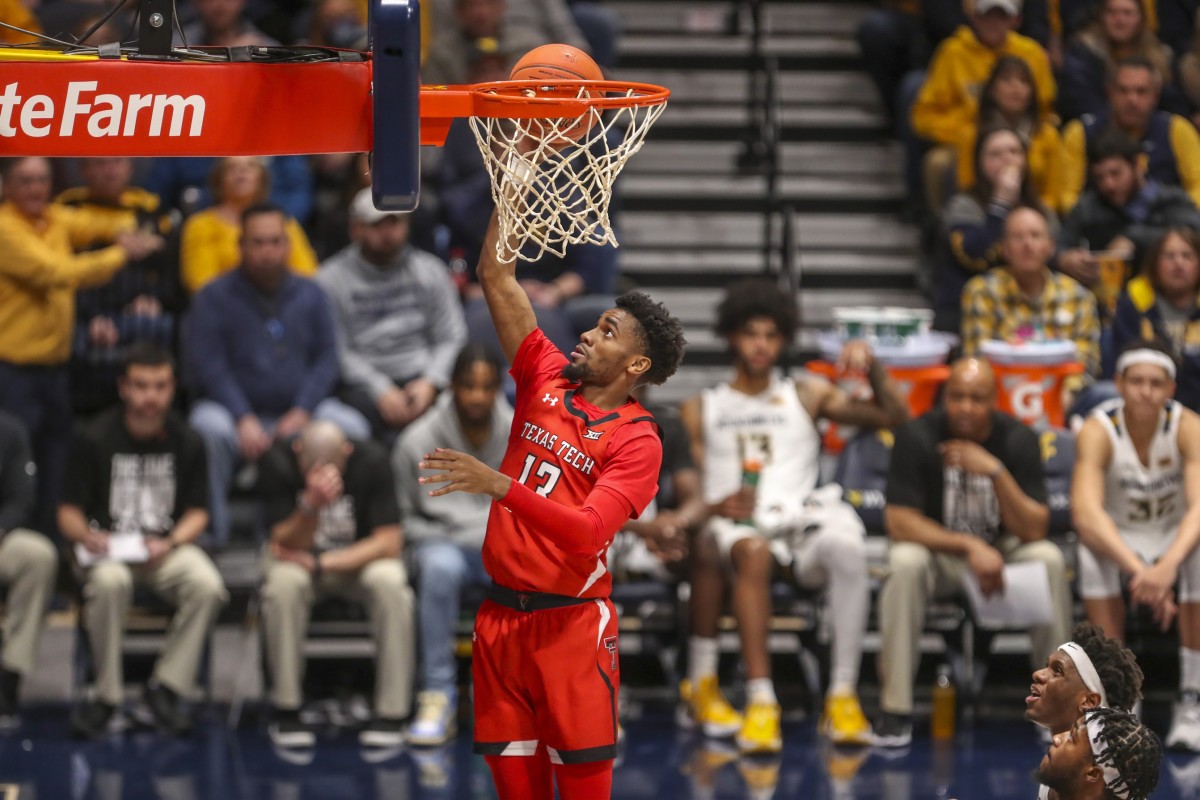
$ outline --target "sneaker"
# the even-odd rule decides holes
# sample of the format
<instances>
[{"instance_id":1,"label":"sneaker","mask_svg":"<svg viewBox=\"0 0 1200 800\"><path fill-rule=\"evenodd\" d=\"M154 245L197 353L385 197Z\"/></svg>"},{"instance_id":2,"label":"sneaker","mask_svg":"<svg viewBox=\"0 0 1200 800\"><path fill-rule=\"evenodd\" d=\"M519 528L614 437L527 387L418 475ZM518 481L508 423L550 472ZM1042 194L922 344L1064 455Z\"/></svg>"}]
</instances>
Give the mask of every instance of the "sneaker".
<instances>
[{"instance_id":1,"label":"sneaker","mask_svg":"<svg viewBox=\"0 0 1200 800\"><path fill-rule=\"evenodd\" d=\"M779 753L782 749L781 725L780 720L781 713L779 704L759 703L750 703L747 707L743 724L736 737L737 744L743 754L770 754Z\"/></svg>"},{"instance_id":2,"label":"sneaker","mask_svg":"<svg viewBox=\"0 0 1200 800\"><path fill-rule=\"evenodd\" d=\"M365 747L386 748L397 748L403 745L405 740L403 723L399 720L382 718L377 717L361 730L359 736L360 744Z\"/></svg>"},{"instance_id":3,"label":"sneaker","mask_svg":"<svg viewBox=\"0 0 1200 800\"><path fill-rule=\"evenodd\" d=\"M192 731L192 719L182 711L180 698L178 694L169 688L156 682L146 684L143 700L149 712L152 723L161 734L186 735Z\"/></svg>"},{"instance_id":4,"label":"sneaker","mask_svg":"<svg viewBox=\"0 0 1200 800\"><path fill-rule=\"evenodd\" d=\"M1186 690L1181 692L1174 706L1171 727L1165 742L1166 748L1200 753L1200 694L1192 690Z\"/></svg>"},{"instance_id":5,"label":"sneaker","mask_svg":"<svg viewBox=\"0 0 1200 800\"><path fill-rule=\"evenodd\" d=\"M276 710L272 720L268 727L268 734L273 745L282 750L296 750L309 749L315 746L315 735L312 729L300 719L299 711L288 711Z\"/></svg>"},{"instance_id":6,"label":"sneaker","mask_svg":"<svg viewBox=\"0 0 1200 800\"><path fill-rule=\"evenodd\" d=\"M735 735L743 727L743 718L728 702L722 693L715 675L702 678L694 689L689 680L683 680L680 685L680 695L682 702L677 714L677 724L687 729L699 728L705 736L713 738L723 738Z\"/></svg>"},{"instance_id":7,"label":"sneaker","mask_svg":"<svg viewBox=\"0 0 1200 800\"><path fill-rule=\"evenodd\" d=\"M819 729L832 743L840 745L856 745L865 746L872 743L872 733L870 724L862 710L857 695L851 692L840 692L827 696L823 715Z\"/></svg>"},{"instance_id":8,"label":"sneaker","mask_svg":"<svg viewBox=\"0 0 1200 800\"><path fill-rule=\"evenodd\" d=\"M81 738L98 739L102 738L107 734L115 712L115 706L94 700L75 707L72 712L70 720L70 726L73 735Z\"/></svg>"},{"instance_id":9,"label":"sneaker","mask_svg":"<svg viewBox=\"0 0 1200 800\"><path fill-rule=\"evenodd\" d=\"M450 695L439 691L425 691L418 694L418 707L416 718L410 727L408 737L408 743L419 746L439 746L453 738L456 732L455 706Z\"/></svg>"},{"instance_id":10,"label":"sneaker","mask_svg":"<svg viewBox=\"0 0 1200 800\"><path fill-rule=\"evenodd\" d=\"M872 735L872 744L877 747L890 748L904 748L912 743L912 724L910 715L903 715L886 712L882 712L874 728Z\"/></svg>"}]
</instances>

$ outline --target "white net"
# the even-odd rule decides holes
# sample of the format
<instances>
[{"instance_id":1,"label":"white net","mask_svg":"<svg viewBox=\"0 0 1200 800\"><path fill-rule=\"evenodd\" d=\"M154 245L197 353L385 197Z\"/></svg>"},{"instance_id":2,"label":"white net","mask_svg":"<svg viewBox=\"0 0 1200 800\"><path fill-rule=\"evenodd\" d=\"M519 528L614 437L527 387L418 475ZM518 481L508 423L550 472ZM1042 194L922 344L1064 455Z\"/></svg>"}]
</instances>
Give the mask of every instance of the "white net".
<instances>
[{"instance_id":1,"label":"white net","mask_svg":"<svg viewBox=\"0 0 1200 800\"><path fill-rule=\"evenodd\" d=\"M639 104L639 89L629 88L622 94L629 102L616 105L603 100L604 109L590 105L583 116L548 118L469 117L471 126L491 178L493 199L498 210L499 234L496 256L505 263L518 259L533 262L550 252L562 257L570 244L618 245L608 216L614 181L630 157L641 148L646 134L665 107L665 102ZM580 99L595 97L598 90L572 86L571 92ZM560 99L552 86L523 90L528 97L545 91ZM603 98L623 97L620 93L605 91Z\"/></svg>"}]
</instances>

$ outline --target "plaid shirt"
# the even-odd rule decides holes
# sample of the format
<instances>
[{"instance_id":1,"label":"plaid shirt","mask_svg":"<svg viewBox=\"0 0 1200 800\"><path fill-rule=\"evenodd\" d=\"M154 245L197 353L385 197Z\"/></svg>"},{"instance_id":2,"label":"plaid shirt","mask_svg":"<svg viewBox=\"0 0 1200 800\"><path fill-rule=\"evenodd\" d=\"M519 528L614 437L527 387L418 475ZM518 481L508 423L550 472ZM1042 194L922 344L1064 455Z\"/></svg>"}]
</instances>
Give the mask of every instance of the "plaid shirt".
<instances>
[{"instance_id":1,"label":"plaid shirt","mask_svg":"<svg viewBox=\"0 0 1200 800\"><path fill-rule=\"evenodd\" d=\"M995 339L1010 341L1025 337L1031 330L1047 340L1071 340L1075 342L1079 358L1090 375L1097 375L1100 367L1100 324L1094 295L1086 288L1067 275L1045 270L1045 286L1040 296L1031 300L1022 294L1016 281L1006 267L997 267L968 281L962 296L962 342L964 355L977 355L984 340Z\"/></svg>"}]
</instances>

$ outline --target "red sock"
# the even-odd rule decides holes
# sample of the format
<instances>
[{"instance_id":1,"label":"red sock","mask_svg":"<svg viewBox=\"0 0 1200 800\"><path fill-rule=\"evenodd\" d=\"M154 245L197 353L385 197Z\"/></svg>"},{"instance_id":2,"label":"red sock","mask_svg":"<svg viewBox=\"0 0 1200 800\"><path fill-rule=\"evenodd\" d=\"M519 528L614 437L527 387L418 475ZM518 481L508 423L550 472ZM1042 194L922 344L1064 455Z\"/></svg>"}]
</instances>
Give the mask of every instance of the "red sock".
<instances>
[{"instance_id":1,"label":"red sock","mask_svg":"<svg viewBox=\"0 0 1200 800\"><path fill-rule=\"evenodd\" d=\"M613 772L613 759L582 764L554 765L554 774L558 787L561 800L608 800L611 796Z\"/></svg>"},{"instance_id":2,"label":"red sock","mask_svg":"<svg viewBox=\"0 0 1200 800\"><path fill-rule=\"evenodd\" d=\"M553 775L548 754L543 746L539 746L534 756L484 756L492 774L499 800L553 800Z\"/></svg>"}]
</instances>

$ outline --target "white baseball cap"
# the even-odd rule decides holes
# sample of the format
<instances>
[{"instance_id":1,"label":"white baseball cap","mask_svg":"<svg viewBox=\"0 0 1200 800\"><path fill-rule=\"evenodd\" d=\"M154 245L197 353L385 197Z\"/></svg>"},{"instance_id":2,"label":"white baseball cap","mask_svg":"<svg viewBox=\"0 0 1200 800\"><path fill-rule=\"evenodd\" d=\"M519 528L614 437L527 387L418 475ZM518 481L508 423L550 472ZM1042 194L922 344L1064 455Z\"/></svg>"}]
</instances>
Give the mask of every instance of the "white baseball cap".
<instances>
[{"instance_id":1,"label":"white baseball cap","mask_svg":"<svg viewBox=\"0 0 1200 800\"><path fill-rule=\"evenodd\" d=\"M982 15L996 9L1002 10L1010 16L1019 16L1022 11L1022 0L975 0L975 14Z\"/></svg>"},{"instance_id":2,"label":"white baseball cap","mask_svg":"<svg viewBox=\"0 0 1200 800\"><path fill-rule=\"evenodd\" d=\"M402 217L407 216L407 212L382 211L376 208L373 201L371 188L363 188L354 198L350 205L350 215L352 220L363 224L372 225L390 217Z\"/></svg>"}]
</instances>

